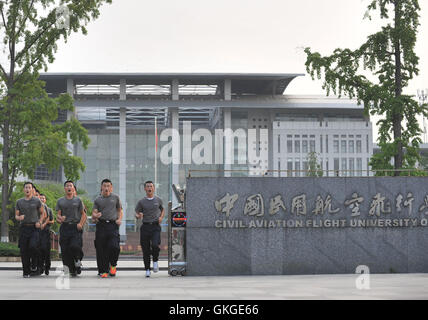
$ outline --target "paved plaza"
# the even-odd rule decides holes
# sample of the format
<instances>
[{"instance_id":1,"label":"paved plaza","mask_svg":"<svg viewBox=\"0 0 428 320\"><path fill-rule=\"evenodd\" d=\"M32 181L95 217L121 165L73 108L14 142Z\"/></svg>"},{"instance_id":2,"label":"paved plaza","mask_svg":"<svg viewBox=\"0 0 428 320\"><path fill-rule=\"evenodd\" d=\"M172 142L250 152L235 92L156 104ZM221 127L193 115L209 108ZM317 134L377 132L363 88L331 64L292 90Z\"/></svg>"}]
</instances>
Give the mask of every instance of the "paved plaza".
<instances>
[{"instance_id":1,"label":"paved plaza","mask_svg":"<svg viewBox=\"0 0 428 320\"><path fill-rule=\"evenodd\" d=\"M50 276L42 276L26 279L22 278L22 271L16 268L20 264L6 263L0 264L0 300L27 299L99 299L106 300L129 299L152 299L195 300L199 299L216 300L235 300L248 299L252 300L313 299L428 299L428 274L370 274L370 290L357 290L356 285L357 275L267 276L198 277L170 277L165 269L166 262L161 262L161 271L155 274L150 278L145 278L143 270L137 270L136 262L123 261L119 266L117 278L100 279L92 267L93 262L87 262L87 269L78 278L71 278L68 282L52 269Z\"/></svg>"}]
</instances>

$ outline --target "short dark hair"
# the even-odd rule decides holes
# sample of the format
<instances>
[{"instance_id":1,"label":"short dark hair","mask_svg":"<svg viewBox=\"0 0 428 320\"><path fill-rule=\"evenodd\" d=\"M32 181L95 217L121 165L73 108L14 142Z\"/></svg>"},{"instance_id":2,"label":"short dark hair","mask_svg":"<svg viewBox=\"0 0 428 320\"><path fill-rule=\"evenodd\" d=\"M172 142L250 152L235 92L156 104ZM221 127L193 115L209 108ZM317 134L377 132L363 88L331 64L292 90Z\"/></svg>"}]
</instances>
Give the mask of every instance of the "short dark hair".
<instances>
[{"instance_id":1,"label":"short dark hair","mask_svg":"<svg viewBox=\"0 0 428 320\"><path fill-rule=\"evenodd\" d=\"M144 183L144 187L146 187L147 184L153 184L153 185L155 184L151 181L149 180Z\"/></svg>"},{"instance_id":2,"label":"short dark hair","mask_svg":"<svg viewBox=\"0 0 428 320\"><path fill-rule=\"evenodd\" d=\"M64 182L64 187L65 187L67 183L72 183L74 187L76 190L77 191L76 187L73 181L72 180L68 180Z\"/></svg>"},{"instance_id":3,"label":"short dark hair","mask_svg":"<svg viewBox=\"0 0 428 320\"><path fill-rule=\"evenodd\" d=\"M101 185L105 183L109 183L112 184L112 181L108 179L103 179L101 183Z\"/></svg>"},{"instance_id":4,"label":"short dark hair","mask_svg":"<svg viewBox=\"0 0 428 320\"><path fill-rule=\"evenodd\" d=\"M29 184L33 187L31 188L35 188L34 184L31 182L28 181L24 183L24 187Z\"/></svg>"},{"instance_id":5,"label":"short dark hair","mask_svg":"<svg viewBox=\"0 0 428 320\"><path fill-rule=\"evenodd\" d=\"M45 194L41 193L40 196L45 196L43 197L47 198Z\"/></svg>"}]
</instances>

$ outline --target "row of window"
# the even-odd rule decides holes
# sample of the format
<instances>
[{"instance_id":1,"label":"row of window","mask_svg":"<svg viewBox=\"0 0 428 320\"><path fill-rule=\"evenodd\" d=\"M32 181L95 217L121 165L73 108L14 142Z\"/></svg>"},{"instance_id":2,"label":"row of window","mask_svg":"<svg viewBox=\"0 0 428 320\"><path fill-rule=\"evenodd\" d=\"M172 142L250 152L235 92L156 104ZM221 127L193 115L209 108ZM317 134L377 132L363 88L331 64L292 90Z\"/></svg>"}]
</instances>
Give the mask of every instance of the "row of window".
<instances>
[{"instance_id":1,"label":"row of window","mask_svg":"<svg viewBox=\"0 0 428 320\"><path fill-rule=\"evenodd\" d=\"M301 153L305 154L307 153L316 152L316 135L293 135L287 135L286 150L288 154L295 153L297 154ZM344 154L349 153L355 153L359 154L362 153L362 135L342 135L339 139L339 135L333 135L333 153L340 153ZM325 147L325 153L329 153L329 136L327 135L323 139L323 135L320 135L319 146L320 153L324 153L324 145ZM278 144L277 148L279 153L281 153L281 139L279 134L277 140ZM366 135L366 152L369 153L369 135Z\"/></svg>"},{"instance_id":2,"label":"row of window","mask_svg":"<svg viewBox=\"0 0 428 320\"><path fill-rule=\"evenodd\" d=\"M323 160L318 161L319 168L309 168L309 162L306 160L301 161L301 158L287 158L287 168L281 168L281 159L278 160L278 170L282 171L287 169L287 176L306 176L309 170L318 170L322 171L324 176L362 176L369 172L369 160L370 159L366 158L366 164L363 169L363 158L333 158L332 168L328 160L325 161L325 165Z\"/></svg>"}]
</instances>

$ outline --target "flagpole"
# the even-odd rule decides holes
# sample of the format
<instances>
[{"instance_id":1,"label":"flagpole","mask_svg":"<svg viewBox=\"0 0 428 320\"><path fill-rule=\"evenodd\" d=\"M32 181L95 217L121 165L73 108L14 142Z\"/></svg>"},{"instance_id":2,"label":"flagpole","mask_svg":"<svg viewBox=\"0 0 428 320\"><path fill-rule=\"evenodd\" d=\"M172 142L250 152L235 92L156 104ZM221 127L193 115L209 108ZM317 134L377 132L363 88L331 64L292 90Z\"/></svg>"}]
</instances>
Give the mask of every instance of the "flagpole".
<instances>
[{"instance_id":1,"label":"flagpole","mask_svg":"<svg viewBox=\"0 0 428 320\"><path fill-rule=\"evenodd\" d=\"M155 117L155 188L157 188L158 187L157 182L157 146L158 142L157 127L157 117Z\"/></svg>"}]
</instances>

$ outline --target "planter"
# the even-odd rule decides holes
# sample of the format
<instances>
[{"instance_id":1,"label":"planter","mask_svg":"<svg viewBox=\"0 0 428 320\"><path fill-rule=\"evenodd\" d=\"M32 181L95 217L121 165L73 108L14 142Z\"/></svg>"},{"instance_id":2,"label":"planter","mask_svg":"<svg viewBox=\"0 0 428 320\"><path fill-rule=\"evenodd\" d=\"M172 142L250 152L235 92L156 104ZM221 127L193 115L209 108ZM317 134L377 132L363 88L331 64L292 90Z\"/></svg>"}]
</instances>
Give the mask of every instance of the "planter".
<instances>
[{"instance_id":1,"label":"planter","mask_svg":"<svg viewBox=\"0 0 428 320\"><path fill-rule=\"evenodd\" d=\"M21 262L21 257L0 257L0 262Z\"/></svg>"}]
</instances>

